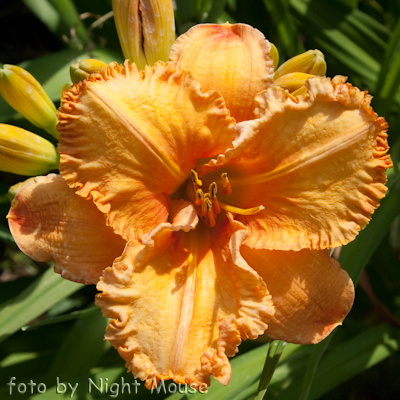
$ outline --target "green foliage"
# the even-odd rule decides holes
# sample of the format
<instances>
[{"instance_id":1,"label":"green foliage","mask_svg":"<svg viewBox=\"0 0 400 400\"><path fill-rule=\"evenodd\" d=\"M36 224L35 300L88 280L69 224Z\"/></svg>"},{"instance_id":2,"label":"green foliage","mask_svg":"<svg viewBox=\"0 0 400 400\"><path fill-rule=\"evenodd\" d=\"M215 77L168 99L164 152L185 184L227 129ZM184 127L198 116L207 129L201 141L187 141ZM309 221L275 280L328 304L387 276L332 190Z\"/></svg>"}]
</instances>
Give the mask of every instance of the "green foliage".
<instances>
[{"instance_id":1,"label":"green foliage","mask_svg":"<svg viewBox=\"0 0 400 400\"><path fill-rule=\"evenodd\" d=\"M374 95L373 108L392 125L389 131L395 168L389 172L389 192L366 229L351 243L341 250L340 261L356 283L364 273L371 277L372 289L376 296L374 302L363 285L358 288L354 308L344 323L330 339L315 346L287 345L272 378L266 399L351 399L364 392L366 384L376 398L383 398L386 393L398 393L394 373L400 366L400 332L387 323L389 312L391 324L400 318L400 172L399 168L400 92L400 1L391 0L177 0L176 20L178 33L183 33L196 23L235 21L251 24L261 30L279 49L281 63L306 49L317 48L325 54L328 66L328 76L339 74L349 76L349 81ZM101 393L95 388L88 394L88 382L129 382L134 393L133 377L127 374L122 361L103 339L106 321L93 306L94 289L63 280L46 265L30 261L17 249L9 232L5 218L9 204L6 195L8 187L21 179L7 174L0 174L0 209L2 216L0 227L1 270L0 309L0 398L27 398L40 400L69 398L71 390L62 395L57 392L57 378L62 382L78 383L75 396L81 400L110 398L110 393ZM30 59L29 42L16 44L15 52L27 55L22 65L39 80L53 101L59 102L61 87L69 81L69 64L84 58L97 58L107 63L114 60L121 62L122 58L113 20L110 16L111 0L23 0L24 12L37 17L48 30L43 38L44 45L55 36L58 47ZM254 399L269 345L256 341L240 348L242 353L232 360L232 380L226 388L214 381L207 394L186 394L150 393L141 384L136 394L119 393L118 398L162 399L167 397L171 400L199 398L225 400ZM9 395L8 380L15 375L17 382L44 382L47 388L44 394ZM0 98L0 122L14 124L49 138L45 132L28 124ZM16 12L11 6L1 6L0 23L6 23L7 11ZM13 63L13 53L9 59L2 59L1 63ZM8 29L22 29L17 26Z\"/></svg>"}]
</instances>

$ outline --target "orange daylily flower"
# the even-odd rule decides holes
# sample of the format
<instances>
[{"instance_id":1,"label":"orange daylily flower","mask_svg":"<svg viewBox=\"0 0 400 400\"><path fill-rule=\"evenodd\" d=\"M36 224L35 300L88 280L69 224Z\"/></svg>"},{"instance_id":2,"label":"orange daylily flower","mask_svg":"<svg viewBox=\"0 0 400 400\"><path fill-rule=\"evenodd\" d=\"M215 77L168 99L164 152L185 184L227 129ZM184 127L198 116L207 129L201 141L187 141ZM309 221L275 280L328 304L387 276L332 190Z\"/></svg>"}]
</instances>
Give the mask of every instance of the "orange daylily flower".
<instances>
[{"instance_id":1,"label":"orange daylily flower","mask_svg":"<svg viewBox=\"0 0 400 400\"><path fill-rule=\"evenodd\" d=\"M259 31L246 25L198 25L176 40L168 63L158 63L141 71L126 61L122 66L115 63L66 91L58 115L60 174L30 180L15 197L8 217L12 233L21 249L36 259L54 259L57 271L70 279L84 283L96 282L100 293L95 302L111 320L106 335L136 377L146 381L147 387L155 386L161 378L197 387L210 382L210 376L227 385L231 374L228 358L235 354L241 341L267 333L270 337L296 343L318 343L343 321L353 304L354 288L349 276L329 254L328 249L348 243L364 228L385 192L385 169L391 166L386 137L387 124L370 109L370 96L347 83L344 77L308 79L305 94L295 97L273 83L274 70L269 44Z\"/></svg>"}]
</instances>

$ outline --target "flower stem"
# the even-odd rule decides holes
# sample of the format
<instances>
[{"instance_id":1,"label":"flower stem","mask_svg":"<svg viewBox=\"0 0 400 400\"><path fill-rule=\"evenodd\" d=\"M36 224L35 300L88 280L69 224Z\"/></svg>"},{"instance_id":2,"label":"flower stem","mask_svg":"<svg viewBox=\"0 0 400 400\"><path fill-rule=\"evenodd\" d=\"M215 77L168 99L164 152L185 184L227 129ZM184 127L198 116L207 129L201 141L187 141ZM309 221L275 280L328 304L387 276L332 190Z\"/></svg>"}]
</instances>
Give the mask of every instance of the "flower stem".
<instances>
[{"instance_id":1,"label":"flower stem","mask_svg":"<svg viewBox=\"0 0 400 400\"><path fill-rule=\"evenodd\" d=\"M261 375L260 381L255 399L256 400L261 400L263 399L276 368L282 353L286 344L286 342L278 340L273 340L270 344L263 371Z\"/></svg>"}]
</instances>

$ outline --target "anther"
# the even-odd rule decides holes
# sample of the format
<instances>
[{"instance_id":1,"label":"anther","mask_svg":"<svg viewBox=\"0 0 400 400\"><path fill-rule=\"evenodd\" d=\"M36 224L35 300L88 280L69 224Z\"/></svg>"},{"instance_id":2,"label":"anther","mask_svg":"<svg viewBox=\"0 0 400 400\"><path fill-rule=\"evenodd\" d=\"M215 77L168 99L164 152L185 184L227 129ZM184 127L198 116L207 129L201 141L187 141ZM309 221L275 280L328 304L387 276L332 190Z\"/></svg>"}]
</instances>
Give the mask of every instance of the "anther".
<instances>
[{"instance_id":1,"label":"anther","mask_svg":"<svg viewBox=\"0 0 400 400\"><path fill-rule=\"evenodd\" d=\"M212 198L216 197L217 193L217 186L216 182L214 182L210 184L209 189L209 193L210 193Z\"/></svg>"},{"instance_id":2,"label":"anther","mask_svg":"<svg viewBox=\"0 0 400 400\"><path fill-rule=\"evenodd\" d=\"M196 171L192 169L190 175L191 180L194 185L202 186L202 182L198 177L198 175Z\"/></svg>"},{"instance_id":3,"label":"anther","mask_svg":"<svg viewBox=\"0 0 400 400\"><path fill-rule=\"evenodd\" d=\"M230 185L229 179L227 173L223 173L221 176L223 189L222 192L225 195L230 195L232 192L231 183Z\"/></svg>"}]
</instances>

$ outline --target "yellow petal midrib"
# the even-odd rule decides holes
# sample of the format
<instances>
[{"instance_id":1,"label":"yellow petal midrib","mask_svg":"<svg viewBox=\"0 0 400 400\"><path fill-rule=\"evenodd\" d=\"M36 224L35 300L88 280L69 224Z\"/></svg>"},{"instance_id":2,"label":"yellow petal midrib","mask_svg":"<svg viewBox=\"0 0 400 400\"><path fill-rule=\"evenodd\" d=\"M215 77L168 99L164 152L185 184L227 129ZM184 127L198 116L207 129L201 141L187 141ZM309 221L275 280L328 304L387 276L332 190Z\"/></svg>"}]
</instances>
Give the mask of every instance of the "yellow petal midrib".
<instances>
[{"instance_id":1,"label":"yellow petal midrib","mask_svg":"<svg viewBox=\"0 0 400 400\"><path fill-rule=\"evenodd\" d=\"M182 183L187 177L181 170L179 166L173 162L170 158L161 151L151 139L134 121L134 120L111 99L106 95L95 85L88 85L88 90L93 92L97 99L103 103L115 116L119 123L123 125L154 157L159 161L178 182Z\"/></svg>"},{"instance_id":2,"label":"yellow petal midrib","mask_svg":"<svg viewBox=\"0 0 400 400\"><path fill-rule=\"evenodd\" d=\"M172 371L174 375L179 375L179 370L181 365L181 361L183 357L184 349L188 342L190 327L193 315L196 286L196 274L198 258L197 260L197 244L194 240L190 240L191 245L189 251L187 275L184 293L182 300L182 306L180 318L177 330L176 340L173 352L174 356L172 364Z\"/></svg>"},{"instance_id":3,"label":"yellow petal midrib","mask_svg":"<svg viewBox=\"0 0 400 400\"><path fill-rule=\"evenodd\" d=\"M323 146L318 147L316 150L302 157L300 157L294 161L271 171L242 178L238 178L230 177L230 181L232 185L243 186L251 184L257 184L264 183L291 173L307 166L325 157L331 156L336 153L352 145L360 139L360 137L368 133L370 129L370 124L365 124L360 128L355 130L345 138L339 137Z\"/></svg>"}]
</instances>

